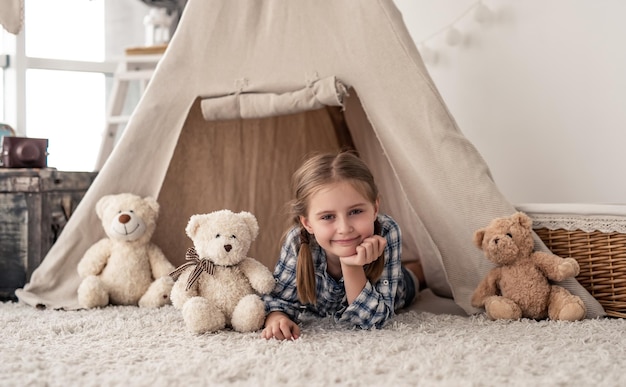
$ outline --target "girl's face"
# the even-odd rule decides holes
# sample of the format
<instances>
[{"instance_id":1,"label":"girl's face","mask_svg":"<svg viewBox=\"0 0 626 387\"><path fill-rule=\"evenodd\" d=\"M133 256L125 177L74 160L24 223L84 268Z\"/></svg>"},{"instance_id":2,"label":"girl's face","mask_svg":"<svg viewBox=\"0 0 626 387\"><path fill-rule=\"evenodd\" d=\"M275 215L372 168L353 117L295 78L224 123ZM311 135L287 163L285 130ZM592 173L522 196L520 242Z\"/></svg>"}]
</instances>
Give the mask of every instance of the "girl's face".
<instances>
[{"instance_id":1,"label":"girl's face","mask_svg":"<svg viewBox=\"0 0 626 387\"><path fill-rule=\"evenodd\" d=\"M373 235L374 231L374 224L378 211L379 202L372 203L360 193L348 182L338 182L327 185L310 197L308 213L306 217L301 216L300 221L309 233L313 234L321 247L326 251L327 257L334 258L351 256L356 254L356 247L361 244L364 239Z\"/></svg>"}]
</instances>

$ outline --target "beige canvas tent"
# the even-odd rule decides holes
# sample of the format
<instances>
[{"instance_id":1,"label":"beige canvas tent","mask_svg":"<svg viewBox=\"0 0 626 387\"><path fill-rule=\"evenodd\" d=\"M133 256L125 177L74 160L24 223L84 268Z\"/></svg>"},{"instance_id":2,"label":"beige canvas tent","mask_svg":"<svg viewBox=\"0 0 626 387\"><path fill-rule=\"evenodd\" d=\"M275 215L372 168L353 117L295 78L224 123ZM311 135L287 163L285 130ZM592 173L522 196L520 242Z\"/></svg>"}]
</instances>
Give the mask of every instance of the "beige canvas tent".
<instances>
[{"instance_id":1,"label":"beige canvas tent","mask_svg":"<svg viewBox=\"0 0 626 387\"><path fill-rule=\"evenodd\" d=\"M285 226L284 204L289 198L289 177L296 166L309 153L353 145L374 170L382 195L382 210L396 218L403 230L403 260L422 258L428 284L438 296L453 298L467 313L477 312L469 303L470 294L491 266L472 243L472 233L495 217L509 215L516 210L499 191L479 153L457 127L429 75L394 3L390 0L189 0L178 28L145 93L120 140L58 240L24 289L16 292L21 302L67 308L77 308L76 292L79 282L75 267L86 249L104 235L94 210L95 202L106 193L130 192L157 197L162 207L157 231L153 239L176 265L184 261L184 251L191 245L183 230L190 215L224 208L252 211L258 218L262 230L250 254L271 267L277 261L279 241ZM602 307L573 279L564 285L585 300L589 316L603 315Z\"/></svg>"}]
</instances>

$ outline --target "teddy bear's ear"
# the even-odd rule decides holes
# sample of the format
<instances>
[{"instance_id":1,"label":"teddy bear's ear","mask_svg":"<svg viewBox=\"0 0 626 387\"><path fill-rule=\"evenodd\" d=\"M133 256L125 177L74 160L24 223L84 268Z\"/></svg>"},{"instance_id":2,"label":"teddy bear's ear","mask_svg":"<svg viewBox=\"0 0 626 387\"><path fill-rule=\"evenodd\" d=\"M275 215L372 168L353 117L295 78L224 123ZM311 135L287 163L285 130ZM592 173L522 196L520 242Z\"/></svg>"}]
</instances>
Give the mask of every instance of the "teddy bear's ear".
<instances>
[{"instance_id":1,"label":"teddy bear's ear","mask_svg":"<svg viewBox=\"0 0 626 387\"><path fill-rule=\"evenodd\" d=\"M529 216L522 212L517 212L513 215L513 219L525 228L531 228L532 226L532 220Z\"/></svg>"},{"instance_id":2,"label":"teddy bear's ear","mask_svg":"<svg viewBox=\"0 0 626 387\"><path fill-rule=\"evenodd\" d=\"M198 215L192 215L185 230L189 238L194 239L198 229L200 225L200 216Z\"/></svg>"},{"instance_id":3,"label":"teddy bear's ear","mask_svg":"<svg viewBox=\"0 0 626 387\"><path fill-rule=\"evenodd\" d=\"M110 200L114 195L106 195L102 197L101 197L96 204L95 210L97 215L101 220L104 214L104 211Z\"/></svg>"},{"instance_id":4,"label":"teddy bear's ear","mask_svg":"<svg viewBox=\"0 0 626 387\"><path fill-rule=\"evenodd\" d=\"M158 213L160 206L156 199L155 199L152 197L145 197L143 200L145 204L149 205L148 206L153 212Z\"/></svg>"},{"instance_id":5,"label":"teddy bear's ear","mask_svg":"<svg viewBox=\"0 0 626 387\"><path fill-rule=\"evenodd\" d=\"M258 236L259 228L258 222L256 218L252 213L244 211L238 213L247 225L250 231L252 239L254 239Z\"/></svg>"},{"instance_id":6,"label":"teddy bear's ear","mask_svg":"<svg viewBox=\"0 0 626 387\"><path fill-rule=\"evenodd\" d=\"M479 247L477 248L482 249L482 244L484 237L486 229L484 228L478 230L474 233L473 240L473 241L476 247Z\"/></svg>"}]
</instances>

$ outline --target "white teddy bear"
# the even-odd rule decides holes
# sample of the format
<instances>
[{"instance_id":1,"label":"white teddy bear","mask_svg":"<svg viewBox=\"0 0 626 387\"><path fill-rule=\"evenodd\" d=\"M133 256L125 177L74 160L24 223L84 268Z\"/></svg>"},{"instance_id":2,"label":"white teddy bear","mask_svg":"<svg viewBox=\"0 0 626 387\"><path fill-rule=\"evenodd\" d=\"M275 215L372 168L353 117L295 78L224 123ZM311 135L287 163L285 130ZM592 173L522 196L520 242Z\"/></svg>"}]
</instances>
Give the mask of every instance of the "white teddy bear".
<instances>
[{"instance_id":1,"label":"white teddy bear","mask_svg":"<svg viewBox=\"0 0 626 387\"><path fill-rule=\"evenodd\" d=\"M142 197L129 193L115 194L101 197L96 205L96 212L108 237L98 241L87 250L78 265L77 270L82 281L78 289L78 303L83 308L103 307L109 304L124 305L137 305L141 307L159 307L170 303L169 295L174 282L169 274L174 268L158 246L149 241L156 227L159 209L159 205L155 199L150 197Z\"/></svg>"},{"instance_id":2,"label":"white teddy bear","mask_svg":"<svg viewBox=\"0 0 626 387\"><path fill-rule=\"evenodd\" d=\"M190 248L187 253L188 262L180 266L172 275L176 280L171 293L171 300L175 308L182 310L182 315L188 329L197 334L217 331L229 326L240 332L252 332L260 329L264 323L265 313L265 306L259 294L269 293L273 289L275 282L269 269L258 261L246 256L251 244L258 235L259 228L256 217L248 212L233 213L229 210L222 210L210 213L191 216L185 231L193 242L195 248Z\"/></svg>"}]
</instances>

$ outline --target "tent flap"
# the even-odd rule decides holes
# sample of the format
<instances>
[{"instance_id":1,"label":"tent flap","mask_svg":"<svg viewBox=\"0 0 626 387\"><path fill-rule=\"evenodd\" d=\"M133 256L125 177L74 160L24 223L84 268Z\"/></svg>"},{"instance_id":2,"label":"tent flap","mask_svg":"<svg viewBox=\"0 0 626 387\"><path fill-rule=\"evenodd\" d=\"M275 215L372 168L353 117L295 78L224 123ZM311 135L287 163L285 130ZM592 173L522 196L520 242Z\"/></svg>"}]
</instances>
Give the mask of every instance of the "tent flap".
<instances>
[{"instance_id":1,"label":"tent flap","mask_svg":"<svg viewBox=\"0 0 626 387\"><path fill-rule=\"evenodd\" d=\"M321 108L325 106L343 106L343 100L347 93L347 87L335 77L331 76L314 81L299 90L280 94L270 93L241 93L220 97L203 99L201 103L202 113L205 120L209 121L239 119L251 119L271 116L292 114Z\"/></svg>"}]
</instances>

